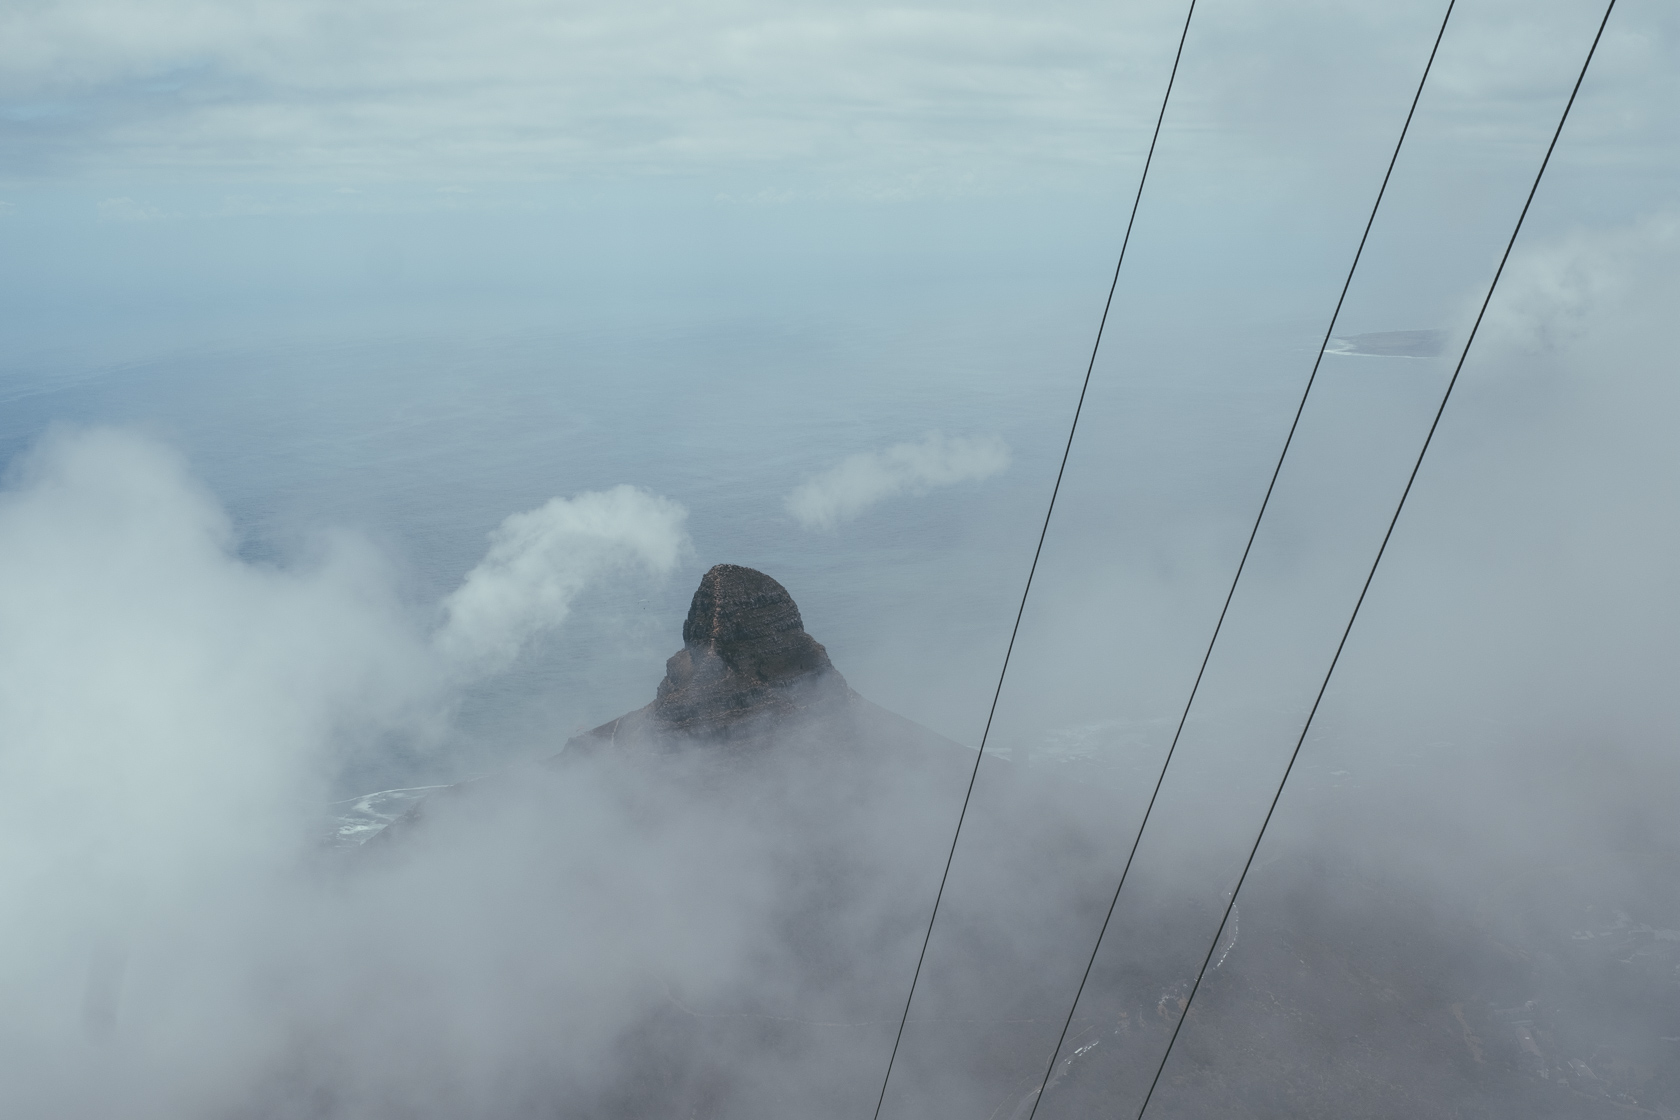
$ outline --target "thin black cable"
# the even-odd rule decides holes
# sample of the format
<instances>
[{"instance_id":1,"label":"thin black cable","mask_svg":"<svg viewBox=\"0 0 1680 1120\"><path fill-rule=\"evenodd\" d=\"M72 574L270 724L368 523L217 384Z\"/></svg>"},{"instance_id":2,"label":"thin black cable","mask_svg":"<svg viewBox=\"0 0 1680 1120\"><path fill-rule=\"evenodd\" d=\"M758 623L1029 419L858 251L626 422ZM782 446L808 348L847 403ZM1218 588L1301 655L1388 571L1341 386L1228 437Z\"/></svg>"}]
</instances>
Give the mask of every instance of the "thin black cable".
<instances>
[{"instance_id":1,"label":"thin black cable","mask_svg":"<svg viewBox=\"0 0 1680 1120\"><path fill-rule=\"evenodd\" d=\"M1256 856L1356 620L1428 450L1527 215L1617 0L1610 0L1553 135L1453 373L1359 595L1258 834L1230 896L1224 915L1192 988L1137 1116L1142 1120L1208 968L1241 889Z\"/></svg>"},{"instance_id":2,"label":"thin black cable","mask_svg":"<svg viewBox=\"0 0 1680 1120\"><path fill-rule=\"evenodd\" d=\"M1065 1025L1050 1056L1050 1060L1027 1120L1033 1120L1063 1047L1080 998L1090 976L1153 811L1226 618L1315 381L1382 202L1457 0L1449 2L1392 154L1318 352L1220 612L1131 847L1116 888L1070 1008Z\"/></svg>"},{"instance_id":3,"label":"thin black cable","mask_svg":"<svg viewBox=\"0 0 1680 1120\"><path fill-rule=\"evenodd\" d=\"M875 1120L879 1118L908 1017L964 822L1014 646L1062 482L1127 249L1172 91L1197 0L1190 0L1168 81L1141 174L1097 332L1048 506L1010 637L979 747L928 924L874 1114Z\"/></svg>"}]
</instances>

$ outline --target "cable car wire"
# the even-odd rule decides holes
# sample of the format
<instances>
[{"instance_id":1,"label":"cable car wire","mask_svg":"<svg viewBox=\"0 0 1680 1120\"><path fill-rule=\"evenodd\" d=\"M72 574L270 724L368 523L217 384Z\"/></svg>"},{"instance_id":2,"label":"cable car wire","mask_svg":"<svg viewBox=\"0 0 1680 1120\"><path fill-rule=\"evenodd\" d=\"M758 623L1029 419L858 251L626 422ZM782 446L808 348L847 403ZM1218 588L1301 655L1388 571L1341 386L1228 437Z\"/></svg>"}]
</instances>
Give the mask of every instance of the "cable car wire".
<instances>
[{"instance_id":1,"label":"cable car wire","mask_svg":"<svg viewBox=\"0 0 1680 1120\"><path fill-rule=\"evenodd\" d=\"M1086 986L1137 854L1209 663L1286 460L1349 291L1457 1L1450 0L1444 14L1326 330L1249 535L1150 796L1107 911L1090 954L1061 1033L1052 1052L1027 1120L1033 1120L1067 1037L1081 994Z\"/></svg>"},{"instance_id":2,"label":"cable car wire","mask_svg":"<svg viewBox=\"0 0 1680 1120\"><path fill-rule=\"evenodd\" d=\"M1570 94L1464 346L1360 592L1259 831L1232 890L1222 920L1194 982L1137 1115L1141 1120L1146 1112L1213 957L1241 889L1256 856L1359 613L1427 453L1540 184L1617 1L1610 0Z\"/></svg>"},{"instance_id":3,"label":"cable car wire","mask_svg":"<svg viewBox=\"0 0 1680 1120\"><path fill-rule=\"evenodd\" d=\"M1163 98L1142 169L1111 282L1056 477L1005 654L988 715L916 965L874 1113L875 1120L879 1119L917 986L952 865L1007 671L1066 468L1120 275L1184 49L1197 0L1190 0Z\"/></svg>"}]
</instances>

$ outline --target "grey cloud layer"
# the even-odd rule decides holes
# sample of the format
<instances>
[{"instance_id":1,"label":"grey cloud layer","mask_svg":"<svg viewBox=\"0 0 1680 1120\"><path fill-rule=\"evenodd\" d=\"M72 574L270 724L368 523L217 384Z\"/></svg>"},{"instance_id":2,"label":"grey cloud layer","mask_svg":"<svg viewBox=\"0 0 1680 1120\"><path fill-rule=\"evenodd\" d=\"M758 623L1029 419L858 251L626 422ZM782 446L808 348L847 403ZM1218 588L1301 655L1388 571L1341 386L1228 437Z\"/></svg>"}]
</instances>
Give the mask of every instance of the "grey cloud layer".
<instances>
[{"instance_id":1,"label":"grey cloud layer","mask_svg":"<svg viewBox=\"0 0 1680 1120\"><path fill-rule=\"evenodd\" d=\"M262 4L240 8L191 3L132 6L72 2L14 11L0 26L11 143L40 160L351 176L414 172L474 178L485 174L564 174L612 168L663 172L735 162L858 160L864 175L849 188L897 189L933 165L952 164L956 175L983 173L1001 151L1054 163L1108 161L1130 97L1114 95L1139 77L1139 61L1157 57L1172 17L1163 3L1093 26L1077 8L1041 9L1030 15L1004 8L782 7L756 4L686 8L442 4L416 8L375 2L350 5ZM75 156L58 150L57 140L71 134L92 142Z\"/></svg>"},{"instance_id":2,"label":"grey cloud layer","mask_svg":"<svg viewBox=\"0 0 1680 1120\"><path fill-rule=\"evenodd\" d=\"M1075 179L1139 154L1153 116L1183 7L1177 0L1140 0L1122 7L1071 2L1022 9L1001 5L701 5L680 7L522 4L260 3L236 7L183 0L129 6L100 0L60 0L0 14L0 132L13 174L173 173L339 182L413 176L444 183L575 175L735 171L787 180L758 189L873 196L1001 189ZM1186 54L1186 77L1175 119L1182 126L1232 130L1260 145L1299 143L1279 105L1321 103L1325 90L1302 76L1322 69L1328 51L1349 71L1415 66L1407 31L1420 12L1388 6L1233 1L1205 5ZM1517 52L1540 84L1574 44L1525 32L1546 23L1530 4L1491 0L1464 11L1456 58L1443 60L1438 86L1457 95L1508 102L1515 114L1536 94L1533 83L1487 78ZM1662 65L1675 51L1672 21L1655 12L1633 33L1613 29L1605 67ZM1367 128L1370 105L1346 104L1347 128ZM1613 133L1630 122L1602 122Z\"/></svg>"}]
</instances>

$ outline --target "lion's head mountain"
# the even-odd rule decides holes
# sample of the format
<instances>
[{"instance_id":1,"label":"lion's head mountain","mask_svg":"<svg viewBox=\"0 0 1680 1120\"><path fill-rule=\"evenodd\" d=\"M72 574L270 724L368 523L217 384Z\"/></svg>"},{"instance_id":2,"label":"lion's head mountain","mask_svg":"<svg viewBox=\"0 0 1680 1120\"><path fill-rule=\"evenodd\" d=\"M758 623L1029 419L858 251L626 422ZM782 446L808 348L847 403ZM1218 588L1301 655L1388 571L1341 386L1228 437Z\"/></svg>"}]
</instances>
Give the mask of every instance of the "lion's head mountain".
<instances>
[{"instance_id":1,"label":"lion's head mountain","mask_svg":"<svg viewBox=\"0 0 1680 1120\"><path fill-rule=\"evenodd\" d=\"M703 575L682 628L683 647L670 657L651 703L568 741L564 754L579 755L599 752L690 751L726 755L798 748L820 741L842 756L862 752L891 767L890 752L941 768L965 769L974 760L970 751L874 704L851 689L822 644L805 631L800 611L788 591L772 577L748 567L719 563Z\"/></svg>"}]
</instances>

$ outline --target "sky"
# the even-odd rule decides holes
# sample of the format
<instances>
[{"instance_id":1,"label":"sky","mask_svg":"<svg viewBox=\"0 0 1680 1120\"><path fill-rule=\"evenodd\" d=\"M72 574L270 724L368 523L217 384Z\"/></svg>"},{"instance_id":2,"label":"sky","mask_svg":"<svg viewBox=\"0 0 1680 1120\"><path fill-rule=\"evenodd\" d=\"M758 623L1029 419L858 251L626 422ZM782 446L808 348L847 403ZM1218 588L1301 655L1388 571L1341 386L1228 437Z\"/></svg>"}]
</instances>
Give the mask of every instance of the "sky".
<instances>
[{"instance_id":1,"label":"sky","mask_svg":"<svg viewBox=\"0 0 1680 1120\"><path fill-rule=\"evenodd\" d=\"M504 772L649 699L699 573L719 560L753 564L782 579L854 688L954 740L1109 792L1129 838L1190 688L1442 17L1444 4L1207 0L1198 4L1018 637L1013 624L1185 15L1177 1L1020 5L158 2L26 2L0 7L0 555L0 881L39 918L0 926L0 1037L20 1041L2 1079L16 1108L78 1117L138 1098L159 1115L213 1115L302 1060L285 1040L359 1013L343 994L379 949L441 978L382 1006L511 1008L514 1021L570 1032L582 1071L651 998L629 967L548 977L599 1021L557 1019L462 946L480 937L540 973L543 947L496 923L497 908L572 923L564 891L602 891L582 853L610 835L647 893L607 889L601 910L676 929L691 905L712 957L671 957L671 975L715 995L749 969L782 885L763 836L695 810L694 827L751 870L714 881L674 833L637 831L648 805L606 783L570 792L556 892L517 908L530 824L523 812L346 900L302 871L331 799ZM1620 0L1280 810L1286 869L1325 849L1380 869L1421 915L1445 911L1569 854L1671 852L1677 669L1671 308L1680 294L1680 14L1656 0ZM1148 880L1213 898L1247 849L1456 362L1603 8L1580 0L1461 0L1333 333L1439 331L1442 357L1326 356L1141 855ZM438 1031L417 1046L489 1115L518 1108L491 1089L526 1056ZM409 1107L400 1014L354 1048L343 1107ZM565 961L612 957L611 931L568 924ZM508 875L448 893L469 853L507 862ZM282 1014L250 993L307 973ZM953 905L983 915L989 879L979 871ZM922 821L882 842L931 843L944 829ZM211 1038L227 1074L210 1077L192 1055ZM1008 805L982 772L975 813ZM1183 946L1215 936L1192 906ZM675 820L695 808L658 789Z\"/></svg>"},{"instance_id":2,"label":"sky","mask_svg":"<svg viewBox=\"0 0 1680 1120\"><path fill-rule=\"evenodd\" d=\"M0 84L8 292L43 329L76 331L67 307L97 299L105 319L156 333L158 318L260 327L289 307L314 324L352 300L364 318L380 309L408 324L443 307L597 303L690 305L729 294L834 301L861 290L1010 289L1028 276L1056 286L1105 268L1163 88L1181 13L1177 5L898 8L866 5L582 8L526 5L114 5L53 3L7 7ZM1201 154L1164 159L1154 217L1189 239L1199 229L1231 259L1264 255L1264 245L1235 246L1291 190L1323 191L1326 205L1369 195L1369 171L1351 146L1389 144L1399 90L1409 87L1437 15L1424 7L1227 3L1194 30L1168 134ZM1541 30L1580 6L1487 3L1464 7L1435 82L1456 101L1435 124L1438 142L1472 143L1528 122L1575 51L1572 35ZM1596 86L1615 108L1583 105L1562 162L1609 160L1640 198L1603 201L1627 218L1672 170L1669 125L1654 109L1671 71L1672 29L1658 5L1632 5L1611 28ZM1202 159L1242 159L1243 197L1212 206L1174 186L1174 171L1205 187Z\"/></svg>"}]
</instances>

